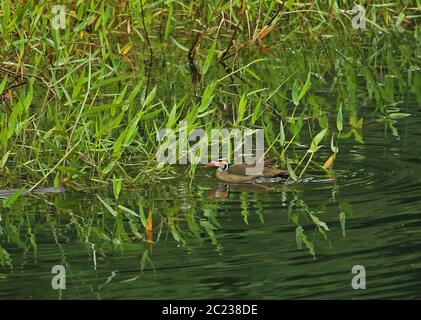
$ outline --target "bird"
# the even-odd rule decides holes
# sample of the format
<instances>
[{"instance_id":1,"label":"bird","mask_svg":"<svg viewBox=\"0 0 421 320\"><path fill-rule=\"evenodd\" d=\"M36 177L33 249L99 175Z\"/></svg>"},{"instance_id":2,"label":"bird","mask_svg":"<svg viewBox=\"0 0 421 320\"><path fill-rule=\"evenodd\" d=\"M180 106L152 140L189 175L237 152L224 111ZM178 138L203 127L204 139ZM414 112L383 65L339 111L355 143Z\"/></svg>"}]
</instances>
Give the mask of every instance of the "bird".
<instances>
[{"instance_id":1,"label":"bird","mask_svg":"<svg viewBox=\"0 0 421 320\"><path fill-rule=\"evenodd\" d=\"M256 174L250 175L246 174L246 168L254 168L257 166L254 164L239 164L229 165L229 164L226 158L219 158L218 160L214 160L208 163L207 167L217 167L216 174L216 178L221 181L227 183L237 184L244 183L263 183L276 182L287 179L289 175L287 170L278 169L271 167L276 160L276 158L272 158L264 161L264 165L261 171Z\"/></svg>"}]
</instances>

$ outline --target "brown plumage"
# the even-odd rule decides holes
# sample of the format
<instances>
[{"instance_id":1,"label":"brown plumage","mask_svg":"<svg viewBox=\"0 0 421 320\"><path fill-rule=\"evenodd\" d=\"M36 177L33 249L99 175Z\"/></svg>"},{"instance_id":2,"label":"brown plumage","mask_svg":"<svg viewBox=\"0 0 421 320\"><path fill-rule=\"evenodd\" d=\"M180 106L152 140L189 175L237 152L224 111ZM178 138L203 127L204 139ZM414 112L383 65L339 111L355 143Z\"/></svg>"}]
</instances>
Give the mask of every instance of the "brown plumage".
<instances>
[{"instance_id":1,"label":"brown plumage","mask_svg":"<svg viewBox=\"0 0 421 320\"><path fill-rule=\"evenodd\" d=\"M259 178L264 178L287 177L289 173L285 170L282 170L270 167L277 160L272 158L265 161L264 166L262 171L254 175L246 175L246 168L254 168L257 166L254 164L235 164L230 166L225 159L221 159L218 161L212 161L207 165L210 167L218 167L216 174L217 179L224 182L229 183L237 183L252 182Z\"/></svg>"}]
</instances>

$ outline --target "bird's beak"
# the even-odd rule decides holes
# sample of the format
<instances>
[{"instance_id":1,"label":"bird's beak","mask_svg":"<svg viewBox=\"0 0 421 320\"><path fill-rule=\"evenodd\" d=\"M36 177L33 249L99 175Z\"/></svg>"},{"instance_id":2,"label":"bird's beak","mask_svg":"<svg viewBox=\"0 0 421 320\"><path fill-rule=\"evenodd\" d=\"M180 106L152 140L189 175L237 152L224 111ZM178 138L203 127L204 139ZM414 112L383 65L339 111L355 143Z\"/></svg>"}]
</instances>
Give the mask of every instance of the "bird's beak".
<instances>
[{"instance_id":1,"label":"bird's beak","mask_svg":"<svg viewBox=\"0 0 421 320\"><path fill-rule=\"evenodd\" d=\"M207 166L210 167L214 167L219 165L219 162L217 161L212 161L208 163Z\"/></svg>"}]
</instances>

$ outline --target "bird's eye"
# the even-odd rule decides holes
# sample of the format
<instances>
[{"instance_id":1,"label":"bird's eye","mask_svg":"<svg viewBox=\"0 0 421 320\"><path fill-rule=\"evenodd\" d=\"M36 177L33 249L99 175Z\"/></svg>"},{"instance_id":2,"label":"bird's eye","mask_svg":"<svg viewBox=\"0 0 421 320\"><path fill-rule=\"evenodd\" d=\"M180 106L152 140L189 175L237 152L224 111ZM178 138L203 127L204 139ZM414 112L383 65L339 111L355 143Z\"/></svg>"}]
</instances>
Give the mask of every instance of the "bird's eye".
<instances>
[{"instance_id":1,"label":"bird's eye","mask_svg":"<svg viewBox=\"0 0 421 320\"><path fill-rule=\"evenodd\" d=\"M228 164L224 163L226 164L224 164L219 168L223 171L226 171L228 168Z\"/></svg>"}]
</instances>

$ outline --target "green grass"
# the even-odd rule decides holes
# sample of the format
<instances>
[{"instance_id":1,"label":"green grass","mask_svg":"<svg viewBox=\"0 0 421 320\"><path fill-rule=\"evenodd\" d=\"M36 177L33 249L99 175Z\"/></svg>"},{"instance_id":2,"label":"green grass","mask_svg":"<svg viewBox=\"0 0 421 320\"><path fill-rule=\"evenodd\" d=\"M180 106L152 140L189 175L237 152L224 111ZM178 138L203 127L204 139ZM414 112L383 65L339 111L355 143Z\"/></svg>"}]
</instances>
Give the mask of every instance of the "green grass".
<instances>
[{"instance_id":1,"label":"green grass","mask_svg":"<svg viewBox=\"0 0 421 320\"><path fill-rule=\"evenodd\" d=\"M306 3L287 1L282 6L276 1L151 1L144 2L123 0L116 3L85 1L61 1L67 8L65 30L53 30L51 25L53 1L2 1L0 16L0 91L1 98L0 125L0 168L3 187L27 184L32 188L50 184L81 188L96 185L108 185L120 179L127 185L162 179L175 174L173 166L157 166L155 155L159 145L155 135L162 128L177 129L182 120L187 122L189 132L198 127L208 132L214 128L264 128L268 152L278 155L282 166L289 169L292 177L304 176L307 169L323 170L322 166L330 156L340 154L340 140L352 137L363 143L362 132L364 112L378 113L391 127L405 112L399 109L400 97L414 94L421 101L420 51L419 22L421 3L410 1L385 2L367 6L367 30L363 32L351 28L352 15L339 9L351 10L354 4L350 1L333 1ZM363 110L371 101L377 107L372 110ZM194 176L195 167L183 169Z\"/></svg>"}]
</instances>

